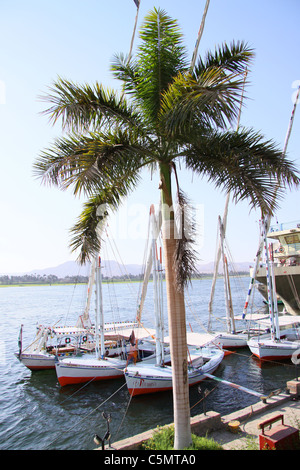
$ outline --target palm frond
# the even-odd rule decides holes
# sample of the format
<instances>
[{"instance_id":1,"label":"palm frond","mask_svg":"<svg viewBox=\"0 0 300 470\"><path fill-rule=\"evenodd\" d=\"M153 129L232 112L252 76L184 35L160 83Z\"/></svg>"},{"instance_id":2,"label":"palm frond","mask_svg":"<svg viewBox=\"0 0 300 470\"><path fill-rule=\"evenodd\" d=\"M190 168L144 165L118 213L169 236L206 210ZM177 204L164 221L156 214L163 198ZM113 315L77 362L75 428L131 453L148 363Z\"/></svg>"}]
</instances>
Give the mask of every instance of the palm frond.
<instances>
[{"instance_id":1,"label":"palm frond","mask_svg":"<svg viewBox=\"0 0 300 470\"><path fill-rule=\"evenodd\" d=\"M235 74L225 75L217 69L212 68L202 73L201 77L196 81L188 74L179 74L163 97L163 101L161 117L161 125L163 125L167 134L176 136L185 135L188 131L189 135L194 128L197 133L201 129L214 127L225 128L237 118L244 82L239 76Z\"/></svg>"},{"instance_id":2,"label":"palm frond","mask_svg":"<svg viewBox=\"0 0 300 470\"><path fill-rule=\"evenodd\" d=\"M112 62L111 69L115 78L119 80L123 83L123 88L126 93L134 93L137 85L140 79L139 70L137 66L136 60L132 59L128 62L128 57L123 54L115 54Z\"/></svg>"},{"instance_id":3,"label":"palm frond","mask_svg":"<svg viewBox=\"0 0 300 470\"><path fill-rule=\"evenodd\" d=\"M50 120L54 125L61 117L63 129L67 129L76 132L98 129L109 121L110 127L113 121L118 123L125 122L135 124L138 117L131 106L128 106L126 101L118 96L116 92L106 89L97 82L92 86L87 84L79 85L59 77L57 81L49 88L49 93L41 97L41 99L53 105L42 113L50 116Z\"/></svg>"},{"instance_id":4,"label":"palm frond","mask_svg":"<svg viewBox=\"0 0 300 470\"><path fill-rule=\"evenodd\" d=\"M95 192L96 188L100 188L123 184L127 176L131 183L138 173L140 168L147 159L147 144L136 138L135 131L129 132L117 128L114 132L100 133L91 133L87 135L70 135L64 138L57 139L51 149L43 152L34 164L34 171L37 177L42 178L42 182L56 185L63 189L73 186L75 194L79 194L83 191L88 194Z\"/></svg>"},{"instance_id":5,"label":"palm frond","mask_svg":"<svg viewBox=\"0 0 300 470\"><path fill-rule=\"evenodd\" d=\"M107 194L104 193L98 194L85 203L82 212L79 217L77 222L70 231L72 238L70 244L71 250L75 252L79 250L78 261L80 264L84 264L89 261L99 253L101 245L101 240L102 232L110 212L109 211L111 207L108 203L108 199Z\"/></svg>"},{"instance_id":6,"label":"palm frond","mask_svg":"<svg viewBox=\"0 0 300 470\"><path fill-rule=\"evenodd\" d=\"M217 131L212 131L207 134L198 135L194 143L185 148L185 159L187 167L200 175L205 176L219 188L223 188L226 192L230 191L235 202L248 199L251 208L260 207L263 213L272 213L277 206L279 200L284 193L285 187L298 186L300 181L296 167L282 155L282 151L275 146L274 142L264 140L262 135L252 130L243 129L238 132L229 132L221 133Z\"/></svg>"},{"instance_id":7,"label":"palm frond","mask_svg":"<svg viewBox=\"0 0 300 470\"><path fill-rule=\"evenodd\" d=\"M99 190L84 203L82 211L76 223L70 231L71 235L70 248L74 252L79 250L78 261L82 264L91 259L99 253L101 244L101 237L103 229L110 215L118 209L123 200L133 188L127 178L122 187L117 185Z\"/></svg>"},{"instance_id":8,"label":"palm frond","mask_svg":"<svg viewBox=\"0 0 300 470\"><path fill-rule=\"evenodd\" d=\"M179 29L177 21L173 20L161 9L155 9L145 17L145 21L141 28L140 35L142 42L138 50L135 65L136 77L140 77L135 82L135 98L149 122L156 123L158 115L160 110L162 95L179 71L185 70L187 66L186 55L186 51L182 43L183 36Z\"/></svg>"},{"instance_id":9,"label":"palm frond","mask_svg":"<svg viewBox=\"0 0 300 470\"><path fill-rule=\"evenodd\" d=\"M200 56L194 72L196 77L200 76L210 68L215 68L222 69L223 73L234 73L243 74L245 70L250 64L254 57L254 50L247 45L244 41L233 42L229 45L226 43L215 47L215 52L208 51L203 60Z\"/></svg>"},{"instance_id":10,"label":"palm frond","mask_svg":"<svg viewBox=\"0 0 300 470\"><path fill-rule=\"evenodd\" d=\"M179 189L177 195L178 205L176 227L177 227L176 242L176 249L174 263L176 278L176 287L181 293L188 286L197 270L196 265L197 258L195 250L192 245L195 243L195 225L190 203L185 194Z\"/></svg>"}]
</instances>

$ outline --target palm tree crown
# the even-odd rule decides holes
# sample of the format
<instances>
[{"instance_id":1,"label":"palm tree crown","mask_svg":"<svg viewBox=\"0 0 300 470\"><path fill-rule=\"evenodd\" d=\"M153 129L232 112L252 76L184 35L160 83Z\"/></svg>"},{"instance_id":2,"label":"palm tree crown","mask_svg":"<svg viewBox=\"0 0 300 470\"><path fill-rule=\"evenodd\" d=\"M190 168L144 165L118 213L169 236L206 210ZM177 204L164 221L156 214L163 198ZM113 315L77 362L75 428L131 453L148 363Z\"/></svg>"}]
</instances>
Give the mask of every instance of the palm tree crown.
<instances>
[{"instance_id":1,"label":"palm tree crown","mask_svg":"<svg viewBox=\"0 0 300 470\"><path fill-rule=\"evenodd\" d=\"M81 215L92 215L91 208L104 202L115 208L135 187L145 166L155 168L165 165L172 169L176 161L181 160L192 171L205 176L217 186L231 192L234 200L248 199L252 207L260 206L263 212L270 212L275 208L274 191L277 182L282 188L284 183L293 184L298 182L293 165L284 158L273 142L265 142L260 134L251 130L236 132L226 130L227 125L233 123L237 115L243 82L242 75L253 57L253 52L244 42L225 44L198 61L191 73L177 22L171 19L161 10L155 10L147 15L140 34L142 42L135 59L128 62L125 56L116 56L112 68L115 78L122 80L124 93L119 96L117 92L108 90L97 82L92 86L86 84L82 86L59 78L44 98L53 105L45 111L54 123L61 117L63 128L71 131L67 137L57 139L51 149L43 152L34 165L36 174L46 182L65 188L73 186L75 194L86 193L90 199ZM81 246L78 236L87 243L86 232L89 217L82 217L72 232L77 235L71 243L75 250ZM90 250L82 250L82 261L100 247L91 241Z\"/></svg>"},{"instance_id":2,"label":"palm tree crown","mask_svg":"<svg viewBox=\"0 0 300 470\"><path fill-rule=\"evenodd\" d=\"M59 78L45 98L52 105L45 111L54 123L61 118L63 128L68 131L68 136L56 139L52 147L41 154L34 166L36 174L45 182L64 188L73 187L75 196L84 192L88 199L80 216L72 231L71 247L74 251L80 248L81 263L99 251L100 241L97 230L111 210L117 210L122 200L134 190L140 179L142 170L146 167L159 171L162 204L170 209L162 214L165 225L174 230L174 217L171 178L176 172L176 165L179 161L192 171L207 178L216 186L230 192L235 201L247 199L251 207L260 207L263 213L272 213L286 185L298 185L299 180L294 166L271 141L264 141L263 136L251 129L227 130L237 117L244 82L243 75L253 58L253 51L243 42L222 45L198 60L194 69L190 70L186 52L178 24L161 9L155 9L146 16L140 32L141 42L135 58L129 61L124 55L115 56L112 67L115 78L122 81L122 94L109 90L99 83L81 85ZM187 392L185 318L183 288L189 278L194 259L188 248L191 239L179 240L176 246L165 236L166 281L168 293L168 308L172 361L174 365L174 411L175 433L178 427L176 447L189 442L189 413ZM180 208L184 207L186 200L175 179ZM173 277L174 258L179 276ZM183 398L178 399L180 386L183 391ZM99 207L108 209L99 213ZM179 404L185 403L179 413Z\"/></svg>"}]
</instances>

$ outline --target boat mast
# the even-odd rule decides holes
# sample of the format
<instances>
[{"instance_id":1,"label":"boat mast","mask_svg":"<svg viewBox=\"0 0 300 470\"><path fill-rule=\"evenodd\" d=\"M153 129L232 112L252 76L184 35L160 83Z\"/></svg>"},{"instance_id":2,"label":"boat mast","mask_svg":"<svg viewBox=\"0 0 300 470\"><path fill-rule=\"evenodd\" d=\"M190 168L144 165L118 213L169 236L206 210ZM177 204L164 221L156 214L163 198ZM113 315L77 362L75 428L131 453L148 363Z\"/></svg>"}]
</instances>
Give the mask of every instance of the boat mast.
<instances>
[{"instance_id":1,"label":"boat mast","mask_svg":"<svg viewBox=\"0 0 300 470\"><path fill-rule=\"evenodd\" d=\"M220 241L217 253L213 278L209 303L208 308L209 315L208 320L208 331L211 331L212 326L211 321L213 306L214 295L215 291L215 287L218 274L218 269L221 256L221 250ZM222 223L223 226L224 238L226 233L227 221L228 209L230 198L230 192L228 192L225 203L223 218ZM248 70L246 69L244 76L243 88L242 91L239 112L237 122L236 131L237 133L239 128L241 115L242 105L244 94L245 86Z\"/></svg>"},{"instance_id":2,"label":"boat mast","mask_svg":"<svg viewBox=\"0 0 300 470\"><path fill-rule=\"evenodd\" d=\"M270 274L270 260L269 256L267 240L267 236L268 224L267 219L262 220L262 236L264 243L265 256L266 264L266 276L267 280L268 298L269 313L271 332L271 339L274 341L279 340L279 332L276 327L277 323L277 320L275 325L275 313L274 308L276 304L277 306L277 301L276 296L274 300L274 288L272 280L272 271Z\"/></svg>"},{"instance_id":3,"label":"boat mast","mask_svg":"<svg viewBox=\"0 0 300 470\"><path fill-rule=\"evenodd\" d=\"M159 298L160 302L159 304L160 308L159 312L160 316L161 332L161 364L165 363L164 362L164 326L163 305L163 280L162 271L163 273L162 264L162 249L160 246L160 257L158 261L159 282Z\"/></svg>"},{"instance_id":4,"label":"boat mast","mask_svg":"<svg viewBox=\"0 0 300 470\"><path fill-rule=\"evenodd\" d=\"M96 270L96 306L95 325L96 343L95 347L97 360L105 357L104 336L104 318L103 311L102 288L102 283L101 262L101 258L99 255Z\"/></svg>"},{"instance_id":5,"label":"boat mast","mask_svg":"<svg viewBox=\"0 0 300 470\"><path fill-rule=\"evenodd\" d=\"M151 205L150 210L150 215L152 234L152 241L151 248L152 252L153 272L153 280L154 302L155 319L156 329L156 365L161 365L162 357L161 330L161 322L160 309L159 294L158 287L159 289L158 280L158 266L156 252L156 241L157 235L154 210L154 205Z\"/></svg>"},{"instance_id":6,"label":"boat mast","mask_svg":"<svg viewBox=\"0 0 300 470\"><path fill-rule=\"evenodd\" d=\"M96 260L94 260L91 266L91 272L89 277L88 292L87 300L86 305L83 316L83 326L86 327L88 323L89 319L90 304L91 302L92 293L95 280L95 274Z\"/></svg>"},{"instance_id":7,"label":"boat mast","mask_svg":"<svg viewBox=\"0 0 300 470\"><path fill-rule=\"evenodd\" d=\"M274 269L274 263L273 248L273 244L269 244L270 262L270 267L272 283L272 297L274 313L275 329L275 335L277 340L281 339L280 338L280 333L278 315L278 303L277 298L276 285Z\"/></svg>"},{"instance_id":8,"label":"boat mast","mask_svg":"<svg viewBox=\"0 0 300 470\"><path fill-rule=\"evenodd\" d=\"M202 35L204 30L205 22L206 17L210 1L211 0L206 0L206 4L204 10L200 26L196 42L190 66L190 72L192 73L195 66L197 56L200 42Z\"/></svg>"},{"instance_id":9,"label":"boat mast","mask_svg":"<svg viewBox=\"0 0 300 470\"><path fill-rule=\"evenodd\" d=\"M143 309L144 303L146 297L148 284L153 265L152 247L151 245L149 252L145 270L143 283L141 295L140 300L140 302L137 309L137 322L140 323L141 321L141 317ZM157 225L156 230L156 234L155 232L156 240L161 228L162 222L162 218L158 217Z\"/></svg>"},{"instance_id":10,"label":"boat mast","mask_svg":"<svg viewBox=\"0 0 300 470\"><path fill-rule=\"evenodd\" d=\"M224 284L225 298L226 314L227 332L230 333L234 332L235 329L233 317L232 306L230 286L227 262L224 250L224 238L225 238L223 225L220 215L219 218L220 240L220 244L223 266L223 272Z\"/></svg>"},{"instance_id":11,"label":"boat mast","mask_svg":"<svg viewBox=\"0 0 300 470\"><path fill-rule=\"evenodd\" d=\"M261 234L259 241L259 245L256 256L255 264L250 282L246 299L243 311L242 317L243 319L246 317L250 296L251 298L252 289L256 278L256 274L258 269L259 260L261 256L263 248L264 242L263 236ZM295 113L298 102L300 91L300 85L299 85L293 107L289 123L282 154L284 156L286 153L288 144L292 129ZM271 216L269 214L262 223L266 225L266 232L268 233L270 225L271 220ZM279 186L277 186L275 190L274 201L277 193Z\"/></svg>"},{"instance_id":12,"label":"boat mast","mask_svg":"<svg viewBox=\"0 0 300 470\"><path fill-rule=\"evenodd\" d=\"M221 245L221 240L220 240L216 258L216 260L214 268L214 272L211 289L210 300L208 306L209 317L208 318L208 328L207 326L208 331L211 331L212 327L212 318L213 304L215 289L218 273L218 269L221 257L221 250L222 252ZM225 204L223 219L223 224L221 221L220 216L218 222L220 228L220 224L222 224L224 236L225 236L227 222L227 218L228 208L230 197L230 193L228 193L227 196Z\"/></svg>"}]
</instances>

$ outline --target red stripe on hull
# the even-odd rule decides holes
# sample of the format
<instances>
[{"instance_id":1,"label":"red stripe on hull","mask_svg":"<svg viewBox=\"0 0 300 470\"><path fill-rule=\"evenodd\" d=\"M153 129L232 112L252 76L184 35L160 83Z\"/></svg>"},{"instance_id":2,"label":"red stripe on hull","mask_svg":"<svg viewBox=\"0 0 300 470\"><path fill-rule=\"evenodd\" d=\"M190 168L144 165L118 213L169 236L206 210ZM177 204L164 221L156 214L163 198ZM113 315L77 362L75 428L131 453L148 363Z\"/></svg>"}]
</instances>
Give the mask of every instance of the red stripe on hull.
<instances>
[{"instance_id":1,"label":"red stripe on hull","mask_svg":"<svg viewBox=\"0 0 300 470\"><path fill-rule=\"evenodd\" d=\"M167 387L169 388L144 388L128 389L129 392L131 396L135 396L144 394L148 394L160 392L172 390L172 387Z\"/></svg>"},{"instance_id":2,"label":"red stripe on hull","mask_svg":"<svg viewBox=\"0 0 300 470\"><path fill-rule=\"evenodd\" d=\"M253 354L254 356L259 359L262 360L276 361L281 360L287 360L291 358L292 357L291 355L283 356L267 356L261 357L258 355L254 353Z\"/></svg>"},{"instance_id":3,"label":"red stripe on hull","mask_svg":"<svg viewBox=\"0 0 300 470\"><path fill-rule=\"evenodd\" d=\"M107 380L116 379L122 377L123 377L123 373L122 375L117 375L101 377L59 377L58 380L60 385L63 386L73 384L85 383L91 381L96 381Z\"/></svg>"},{"instance_id":4,"label":"red stripe on hull","mask_svg":"<svg viewBox=\"0 0 300 470\"><path fill-rule=\"evenodd\" d=\"M26 367L32 371L45 370L53 370L56 368L53 366L31 366L25 365Z\"/></svg>"}]
</instances>

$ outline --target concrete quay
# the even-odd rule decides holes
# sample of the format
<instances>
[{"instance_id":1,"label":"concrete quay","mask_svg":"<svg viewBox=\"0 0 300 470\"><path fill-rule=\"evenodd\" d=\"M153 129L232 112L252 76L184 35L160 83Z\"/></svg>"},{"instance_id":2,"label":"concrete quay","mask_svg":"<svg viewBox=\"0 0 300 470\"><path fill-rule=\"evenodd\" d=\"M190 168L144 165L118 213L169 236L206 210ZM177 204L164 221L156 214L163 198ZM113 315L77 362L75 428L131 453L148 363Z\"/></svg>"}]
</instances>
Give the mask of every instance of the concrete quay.
<instances>
[{"instance_id":1,"label":"concrete quay","mask_svg":"<svg viewBox=\"0 0 300 470\"><path fill-rule=\"evenodd\" d=\"M213 411L209 411L205 414L201 414L191 418L191 423L192 433L201 436L205 436L212 438L222 446L224 450L246 450L250 440L255 443L258 450L258 437L261 431L258 427L259 423L280 413L284 415L284 423L300 430L300 387L300 381L295 379L287 382L286 392L275 394L250 406L225 416L221 416L220 414ZM153 429L134 436L112 443L110 447L106 445L105 450L123 451L126 450L138 450L143 442L151 438L156 429ZM234 422L235 427L231 426ZM101 450L100 447L95 450Z\"/></svg>"}]
</instances>

